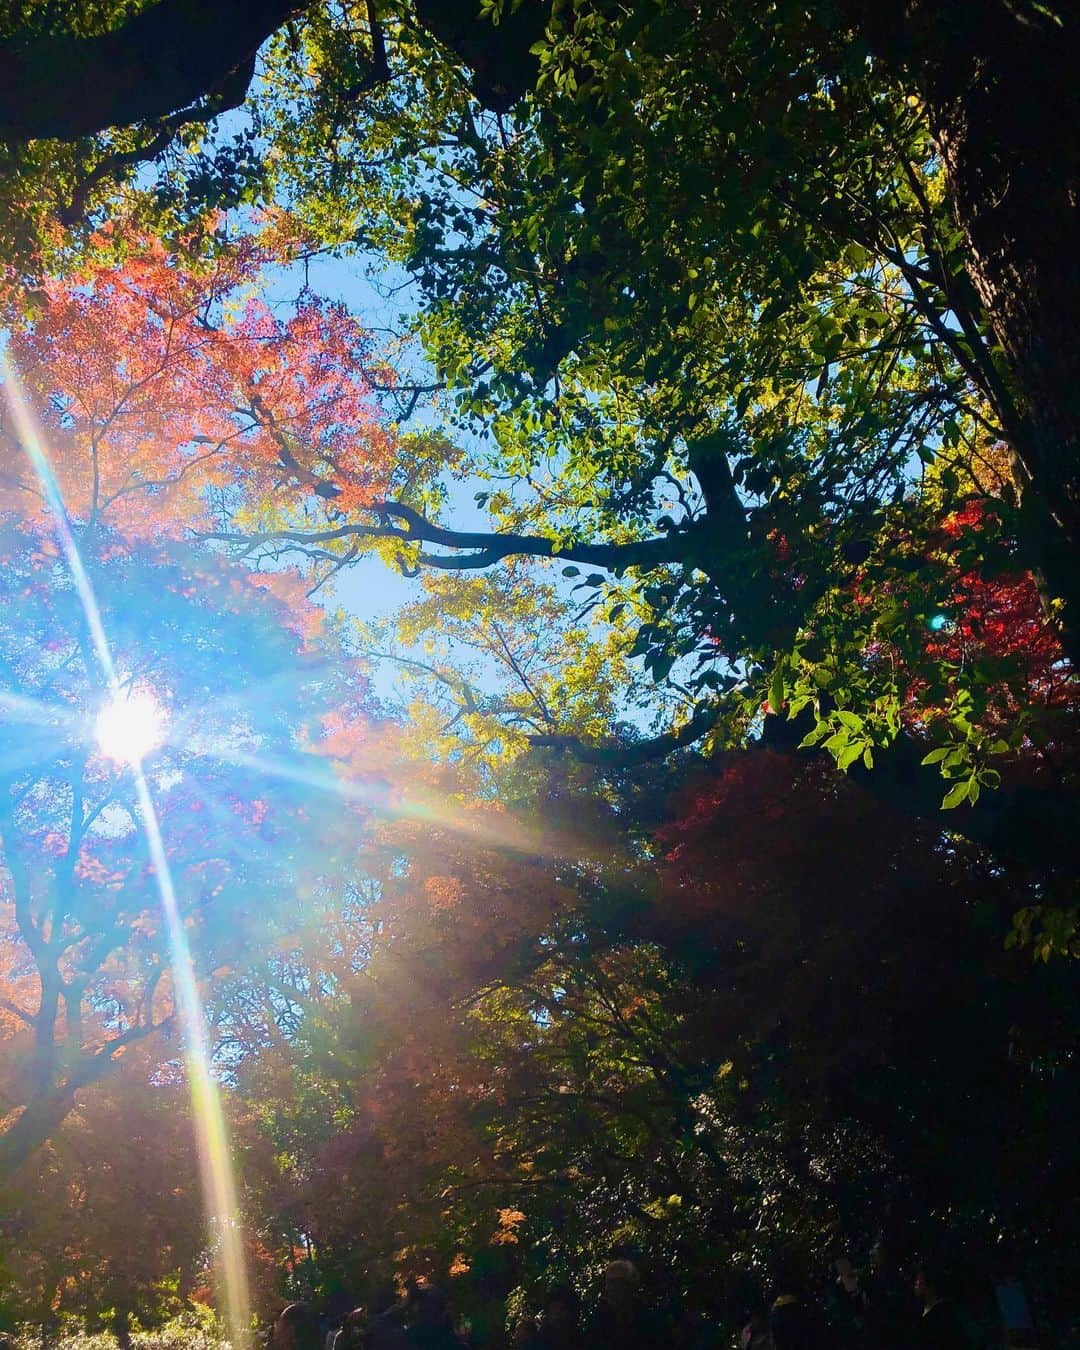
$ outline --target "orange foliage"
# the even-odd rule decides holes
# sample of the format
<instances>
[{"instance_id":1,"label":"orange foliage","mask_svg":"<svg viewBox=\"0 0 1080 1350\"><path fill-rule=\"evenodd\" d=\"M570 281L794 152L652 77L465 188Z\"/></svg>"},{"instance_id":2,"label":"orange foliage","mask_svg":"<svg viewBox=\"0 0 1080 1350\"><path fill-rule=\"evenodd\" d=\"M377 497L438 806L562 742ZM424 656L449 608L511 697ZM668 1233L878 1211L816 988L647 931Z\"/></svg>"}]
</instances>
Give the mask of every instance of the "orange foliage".
<instances>
[{"instance_id":1,"label":"orange foliage","mask_svg":"<svg viewBox=\"0 0 1080 1350\"><path fill-rule=\"evenodd\" d=\"M424 881L424 888L430 905L433 911L452 909L459 905L463 897L464 889L460 879L452 877L430 876Z\"/></svg>"},{"instance_id":2,"label":"orange foliage","mask_svg":"<svg viewBox=\"0 0 1080 1350\"><path fill-rule=\"evenodd\" d=\"M281 318L253 293L262 268L272 261L267 243L248 238L201 265L172 259L158 240L140 237L128 241L123 264L91 266L82 273L43 284L36 320L11 338L11 356L38 409L68 512L78 521L101 520L132 538L172 535L209 524L213 491L291 505L306 494L317 504L329 494L347 509L366 505L382 493L394 458L394 438L372 399L371 375L375 368L369 335L343 307L306 293L290 317ZM0 480L0 509L28 513L28 501L38 497L37 515L46 509L12 436L8 436L9 471Z\"/></svg>"},{"instance_id":3,"label":"orange foliage","mask_svg":"<svg viewBox=\"0 0 1080 1350\"><path fill-rule=\"evenodd\" d=\"M502 1208L497 1211L498 1221L498 1226L491 1239L492 1245L503 1245L516 1244L520 1241L517 1230L525 1220L526 1216L522 1211L511 1208Z\"/></svg>"}]
</instances>

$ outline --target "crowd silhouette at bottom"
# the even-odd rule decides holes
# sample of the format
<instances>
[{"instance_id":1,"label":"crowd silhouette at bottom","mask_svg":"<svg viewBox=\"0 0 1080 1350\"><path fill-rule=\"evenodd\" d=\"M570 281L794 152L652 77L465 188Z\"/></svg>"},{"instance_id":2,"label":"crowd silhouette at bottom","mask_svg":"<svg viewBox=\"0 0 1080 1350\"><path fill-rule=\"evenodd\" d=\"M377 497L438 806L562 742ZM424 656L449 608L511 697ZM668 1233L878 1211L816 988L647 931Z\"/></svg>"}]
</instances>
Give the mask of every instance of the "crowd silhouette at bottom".
<instances>
[{"instance_id":1,"label":"crowd silhouette at bottom","mask_svg":"<svg viewBox=\"0 0 1080 1350\"><path fill-rule=\"evenodd\" d=\"M644 1350L647 1346L672 1350L706 1350L738 1343L739 1350L976 1350L993 1343L1036 1350L1039 1345L1022 1289L1011 1281L998 1287L999 1336L991 1338L956 1296L948 1268L930 1258L914 1263L907 1272L891 1269L877 1251L861 1273L844 1257L831 1262L827 1280L816 1288L799 1276L795 1262L777 1261L766 1282L749 1277L733 1281L729 1317L721 1323L676 1308L655 1306L637 1263L625 1258L611 1260L604 1269L598 1296L588 1302L568 1282L550 1286L536 1315L507 1316L499 1335L481 1334L463 1318L455 1319L452 1301L444 1290L425 1278L408 1279L399 1290L389 1285L336 1320L310 1302L292 1302L282 1309L266 1331L265 1350L484 1350L496 1344L522 1350Z\"/></svg>"}]
</instances>

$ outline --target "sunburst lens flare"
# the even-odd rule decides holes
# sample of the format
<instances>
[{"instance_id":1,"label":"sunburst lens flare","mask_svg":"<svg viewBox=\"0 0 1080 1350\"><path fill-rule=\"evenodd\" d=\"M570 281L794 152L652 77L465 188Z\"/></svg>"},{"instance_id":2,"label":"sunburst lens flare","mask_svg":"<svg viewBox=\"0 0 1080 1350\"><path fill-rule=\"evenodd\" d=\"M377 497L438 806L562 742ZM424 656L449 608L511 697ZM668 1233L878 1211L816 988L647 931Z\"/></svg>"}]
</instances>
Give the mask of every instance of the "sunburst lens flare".
<instances>
[{"instance_id":1,"label":"sunburst lens flare","mask_svg":"<svg viewBox=\"0 0 1080 1350\"><path fill-rule=\"evenodd\" d=\"M97 716L94 732L102 754L131 768L141 818L169 938L170 955L191 1090L203 1190L208 1213L220 1243L220 1267L223 1273L226 1311L232 1346L241 1348L247 1341L250 1303L233 1168L218 1085L212 1071L207 1029L188 940L156 811L142 761L164 742L168 718L165 710L150 690L121 687L94 591L75 538L41 437L4 351L0 347L0 375L4 376L2 393L13 414L15 425L54 517L57 536L86 619L91 642L111 694Z\"/></svg>"},{"instance_id":2,"label":"sunburst lens flare","mask_svg":"<svg viewBox=\"0 0 1080 1350\"><path fill-rule=\"evenodd\" d=\"M143 689L136 689L131 691L115 690L99 711L94 728L95 740L102 754L115 763L132 767L137 766L162 745L166 735L168 719L166 711L150 691Z\"/></svg>"}]
</instances>

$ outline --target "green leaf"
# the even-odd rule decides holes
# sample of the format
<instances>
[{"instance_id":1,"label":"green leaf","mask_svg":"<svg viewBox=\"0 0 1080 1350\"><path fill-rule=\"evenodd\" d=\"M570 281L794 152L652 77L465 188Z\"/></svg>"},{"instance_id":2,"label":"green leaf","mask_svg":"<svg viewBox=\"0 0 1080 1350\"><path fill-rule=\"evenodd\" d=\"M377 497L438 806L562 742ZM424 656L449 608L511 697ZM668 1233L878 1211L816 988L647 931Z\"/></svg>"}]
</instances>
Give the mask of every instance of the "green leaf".
<instances>
[{"instance_id":1,"label":"green leaf","mask_svg":"<svg viewBox=\"0 0 1080 1350\"><path fill-rule=\"evenodd\" d=\"M652 665L652 678L657 685L667 678L674 664L675 654L668 652L659 651L654 654L654 659L646 660L646 666Z\"/></svg>"},{"instance_id":2,"label":"green leaf","mask_svg":"<svg viewBox=\"0 0 1080 1350\"><path fill-rule=\"evenodd\" d=\"M972 780L965 779L955 784L946 795L942 802L942 809L953 809L969 799Z\"/></svg>"},{"instance_id":3,"label":"green leaf","mask_svg":"<svg viewBox=\"0 0 1080 1350\"><path fill-rule=\"evenodd\" d=\"M784 664L781 660L774 669L769 686L768 701L771 712L778 715L783 707L786 689Z\"/></svg>"}]
</instances>

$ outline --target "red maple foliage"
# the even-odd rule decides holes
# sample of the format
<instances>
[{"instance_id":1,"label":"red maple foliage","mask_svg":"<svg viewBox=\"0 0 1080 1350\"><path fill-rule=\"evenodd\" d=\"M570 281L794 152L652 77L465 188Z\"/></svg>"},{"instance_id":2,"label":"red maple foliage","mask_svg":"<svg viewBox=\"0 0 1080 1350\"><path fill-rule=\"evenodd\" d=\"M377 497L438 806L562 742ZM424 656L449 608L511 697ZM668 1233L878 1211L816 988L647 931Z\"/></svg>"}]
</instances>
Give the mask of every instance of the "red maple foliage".
<instances>
[{"instance_id":1,"label":"red maple foliage","mask_svg":"<svg viewBox=\"0 0 1080 1350\"><path fill-rule=\"evenodd\" d=\"M132 537L175 535L206 525L216 503L257 500L263 507L333 499L348 509L367 504L382 492L394 458L394 438L373 397L372 380L380 369L369 334L345 308L307 292L284 318L255 294L255 285L270 260L267 247L249 238L203 262L178 260L157 239L137 237L120 265L93 265L81 273L44 283L35 322L12 335L11 360L37 408L67 509L76 521L105 522ZM26 513L38 491L14 437L8 432L8 470L0 481L0 509Z\"/></svg>"},{"instance_id":2,"label":"red maple foliage","mask_svg":"<svg viewBox=\"0 0 1080 1350\"><path fill-rule=\"evenodd\" d=\"M953 570L943 612L956 617L939 631L929 633L925 644L926 654L939 663L960 668L979 660L998 668L991 703L992 716L1000 722L1023 708L1063 709L1077 705L1080 695L1057 633L1031 572L1017 569L989 575L957 565ZM971 499L941 522L940 539L943 552L957 550L968 536L982 534L991 524L985 499Z\"/></svg>"}]
</instances>

